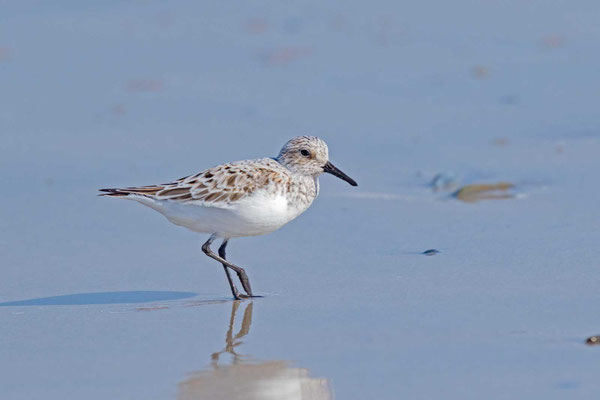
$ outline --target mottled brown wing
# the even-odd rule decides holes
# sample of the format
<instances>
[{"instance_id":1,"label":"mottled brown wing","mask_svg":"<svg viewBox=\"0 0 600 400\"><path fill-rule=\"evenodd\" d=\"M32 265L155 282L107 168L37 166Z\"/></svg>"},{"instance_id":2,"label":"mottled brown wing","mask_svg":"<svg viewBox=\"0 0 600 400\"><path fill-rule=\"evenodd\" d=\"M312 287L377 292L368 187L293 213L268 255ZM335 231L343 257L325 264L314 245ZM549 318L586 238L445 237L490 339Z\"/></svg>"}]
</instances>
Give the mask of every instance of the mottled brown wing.
<instances>
[{"instance_id":1,"label":"mottled brown wing","mask_svg":"<svg viewBox=\"0 0 600 400\"><path fill-rule=\"evenodd\" d=\"M270 167L264 163L257 163L242 162L222 165L207 170L196 176L186 178L185 183L193 185L190 191L193 200L198 200L210 203L232 203L236 202L255 191L256 189L263 188L273 183L281 184L288 179L287 175L283 175L278 171Z\"/></svg>"},{"instance_id":2,"label":"mottled brown wing","mask_svg":"<svg viewBox=\"0 0 600 400\"><path fill-rule=\"evenodd\" d=\"M132 187L120 189L102 189L103 195L114 196L140 195L159 200L188 201L200 201L213 204L229 204L239 201L256 190L273 183L280 187L284 187L289 181L288 177L263 162L250 163L246 161L221 165L211 168L194 175L182 178L172 183L161 185L138 187Z\"/></svg>"}]
</instances>

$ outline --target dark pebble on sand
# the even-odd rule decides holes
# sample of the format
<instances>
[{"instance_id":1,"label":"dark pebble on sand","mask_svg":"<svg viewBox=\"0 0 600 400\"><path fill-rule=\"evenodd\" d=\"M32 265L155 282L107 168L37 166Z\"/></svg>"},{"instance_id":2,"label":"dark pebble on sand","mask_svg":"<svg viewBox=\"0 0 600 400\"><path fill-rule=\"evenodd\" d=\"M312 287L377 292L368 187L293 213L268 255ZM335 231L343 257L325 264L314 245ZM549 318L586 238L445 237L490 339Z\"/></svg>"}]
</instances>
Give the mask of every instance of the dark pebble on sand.
<instances>
[{"instance_id":1,"label":"dark pebble on sand","mask_svg":"<svg viewBox=\"0 0 600 400\"><path fill-rule=\"evenodd\" d=\"M600 335L596 335L598 336L592 336L588 338L587 337L586 344L591 345L600 345Z\"/></svg>"}]
</instances>

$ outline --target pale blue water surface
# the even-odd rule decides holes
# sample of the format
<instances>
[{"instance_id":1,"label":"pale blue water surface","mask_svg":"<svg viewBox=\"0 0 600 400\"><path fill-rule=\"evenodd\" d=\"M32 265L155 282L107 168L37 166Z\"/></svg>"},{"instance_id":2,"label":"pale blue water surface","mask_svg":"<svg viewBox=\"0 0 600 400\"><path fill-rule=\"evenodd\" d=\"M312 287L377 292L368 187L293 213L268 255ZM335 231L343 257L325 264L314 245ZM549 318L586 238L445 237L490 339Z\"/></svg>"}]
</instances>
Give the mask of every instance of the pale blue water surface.
<instances>
[{"instance_id":1,"label":"pale blue water surface","mask_svg":"<svg viewBox=\"0 0 600 400\"><path fill-rule=\"evenodd\" d=\"M600 140L600 2L582 0L370 2L212 2L151 0L126 2L0 1L0 399L357 399L591 399L600 397L600 349L583 344L587 336L599 334ZM222 267L200 253L203 237L169 224L159 215L137 204L95 196L98 188L166 182L225 161L276 155L287 138L310 133L328 140L332 161L360 183L356 189L328 175L321 178L321 195L307 213L272 235L231 240L228 257L247 269L255 291L265 298L232 304ZM450 195L460 184L501 182L515 183L509 199L464 203ZM453 188L434 192L428 183L439 173ZM420 254L430 248L441 252L430 257Z\"/></svg>"}]
</instances>

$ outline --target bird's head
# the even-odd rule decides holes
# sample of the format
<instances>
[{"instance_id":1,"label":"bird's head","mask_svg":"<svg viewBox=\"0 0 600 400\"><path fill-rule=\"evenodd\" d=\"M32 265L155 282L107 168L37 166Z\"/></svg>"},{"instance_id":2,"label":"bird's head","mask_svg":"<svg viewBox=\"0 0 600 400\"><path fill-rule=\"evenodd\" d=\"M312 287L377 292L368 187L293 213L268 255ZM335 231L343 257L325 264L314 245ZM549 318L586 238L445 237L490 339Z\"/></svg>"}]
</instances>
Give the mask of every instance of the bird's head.
<instances>
[{"instance_id":1,"label":"bird's head","mask_svg":"<svg viewBox=\"0 0 600 400\"><path fill-rule=\"evenodd\" d=\"M288 141L283 147L276 160L293 172L301 174L315 177L324 172L329 173L339 178L344 180L353 186L357 186L356 182L332 164L329 160L328 148L326 144L322 139L312 136L299 136Z\"/></svg>"}]
</instances>

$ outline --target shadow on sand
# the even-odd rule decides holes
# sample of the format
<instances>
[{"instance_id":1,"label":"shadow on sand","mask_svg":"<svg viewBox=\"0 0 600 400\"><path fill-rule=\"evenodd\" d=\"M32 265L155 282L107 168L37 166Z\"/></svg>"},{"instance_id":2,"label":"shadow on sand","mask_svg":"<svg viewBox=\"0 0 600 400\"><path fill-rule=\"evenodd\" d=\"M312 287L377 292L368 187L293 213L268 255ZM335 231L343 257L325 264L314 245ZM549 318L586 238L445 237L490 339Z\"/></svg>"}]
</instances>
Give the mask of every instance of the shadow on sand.
<instances>
[{"instance_id":1,"label":"shadow on sand","mask_svg":"<svg viewBox=\"0 0 600 400\"><path fill-rule=\"evenodd\" d=\"M0 303L0 307L13 306L49 306L72 305L101 305L116 304L139 303L185 299L197 296L197 293L187 292L163 291L117 291L115 292L81 293L48 297L6 302Z\"/></svg>"}]
</instances>

